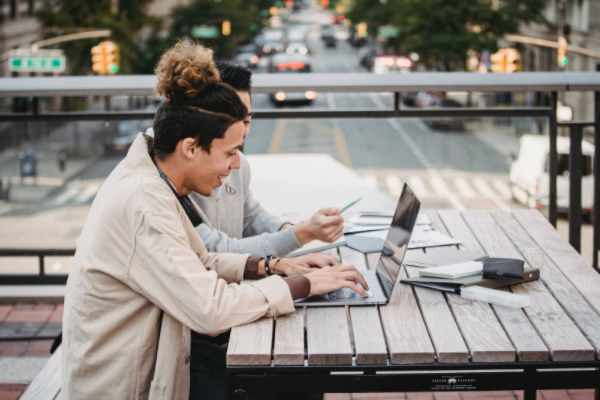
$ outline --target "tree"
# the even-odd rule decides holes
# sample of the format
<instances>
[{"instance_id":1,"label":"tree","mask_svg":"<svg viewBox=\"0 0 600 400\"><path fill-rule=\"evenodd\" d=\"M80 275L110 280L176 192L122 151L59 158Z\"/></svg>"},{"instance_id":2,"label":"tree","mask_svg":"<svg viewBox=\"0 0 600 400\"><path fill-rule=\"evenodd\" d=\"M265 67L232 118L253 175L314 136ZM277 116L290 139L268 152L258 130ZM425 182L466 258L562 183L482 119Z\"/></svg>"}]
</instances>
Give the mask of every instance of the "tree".
<instances>
[{"instance_id":1,"label":"tree","mask_svg":"<svg viewBox=\"0 0 600 400\"><path fill-rule=\"evenodd\" d=\"M393 25L399 27L401 33L398 38L390 38L387 43L401 54L416 53L420 56L420 60L431 67L448 70L464 70L466 55L469 50L480 52L486 49L492 52L498 50L497 41L506 34L518 32L520 23L540 22L544 20L542 13L545 1L540 0L384 0L374 4L373 0L356 0L355 4L348 16L355 24L365 21L368 25L370 35L375 36L380 25Z\"/></svg>"},{"instance_id":2,"label":"tree","mask_svg":"<svg viewBox=\"0 0 600 400\"><path fill-rule=\"evenodd\" d=\"M144 73L152 73L155 66L161 54L175 44L179 39L190 39L198 41L214 50L216 59L229 57L234 54L236 49L239 45L249 41L256 32L252 27L260 25L260 12L267 4L271 4L271 0L192 0L189 5L173 7L170 17L170 27L165 31L163 26L156 25L146 43L142 57L144 65L142 69ZM216 26L220 33L218 38L192 38L191 34L194 26L202 25ZM231 23L231 33L226 36L221 34L222 23L226 20Z\"/></svg>"},{"instance_id":3,"label":"tree","mask_svg":"<svg viewBox=\"0 0 600 400\"><path fill-rule=\"evenodd\" d=\"M120 0L116 3L112 0L52 0L45 3L37 16L48 37L67 34L88 29L110 29L112 33L110 39L116 42L120 46L121 62L121 73L128 74L139 73L142 66L141 47L141 30L146 26L157 22L156 20L148 16L146 12L148 6L152 0ZM85 39L59 44L65 52L72 75L78 75L85 74L91 71L91 48L103 39Z\"/></svg>"}]
</instances>

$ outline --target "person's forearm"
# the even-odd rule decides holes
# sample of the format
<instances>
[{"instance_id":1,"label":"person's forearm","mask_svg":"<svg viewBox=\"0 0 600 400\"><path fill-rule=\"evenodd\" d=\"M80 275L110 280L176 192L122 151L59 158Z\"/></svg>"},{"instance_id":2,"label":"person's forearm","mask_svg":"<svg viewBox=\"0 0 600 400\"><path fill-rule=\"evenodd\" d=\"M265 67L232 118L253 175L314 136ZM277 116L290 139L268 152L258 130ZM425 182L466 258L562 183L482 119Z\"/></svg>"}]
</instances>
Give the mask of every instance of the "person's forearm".
<instances>
[{"instance_id":1,"label":"person's forearm","mask_svg":"<svg viewBox=\"0 0 600 400\"><path fill-rule=\"evenodd\" d=\"M307 221L303 222L295 225L294 224L293 229L296 237L298 241L301 245L303 245L313 240L314 240L314 238L312 232L310 232L309 227Z\"/></svg>"}]
</instances>

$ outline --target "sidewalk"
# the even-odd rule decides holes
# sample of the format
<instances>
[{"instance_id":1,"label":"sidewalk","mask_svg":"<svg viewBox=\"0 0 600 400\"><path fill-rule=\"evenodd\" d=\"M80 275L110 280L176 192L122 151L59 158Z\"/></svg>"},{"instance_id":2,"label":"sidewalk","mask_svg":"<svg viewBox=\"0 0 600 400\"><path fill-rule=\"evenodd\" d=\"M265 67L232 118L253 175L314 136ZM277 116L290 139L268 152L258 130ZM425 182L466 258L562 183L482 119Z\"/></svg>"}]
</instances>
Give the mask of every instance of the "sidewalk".
<instances>
[{"instance_id":1,"label":"sidewalk","mask_svg":"<svg viewBox=\"0 0 600 400\"><path fill-rule=\"evenodd\" d=\"M22 144L17 148L8 148L0 153L0 178L3 182L4 188L10 182L9 203L18 207L20 203L28 203L43 200L95 163L96 157L92 155L91 142L92 133L95 128L95 123L84 122L68 123L53 127L48 135L40 135L36 138ZM27 177L21 183L20 172L20 162L19 153L29 149L34 149L37 161L37 179ZM64 170L59 169L59 153L75 148L78 144L83 151L89 152L90 156L85 158L67 159Z\"/></svg>"}]
</instances>

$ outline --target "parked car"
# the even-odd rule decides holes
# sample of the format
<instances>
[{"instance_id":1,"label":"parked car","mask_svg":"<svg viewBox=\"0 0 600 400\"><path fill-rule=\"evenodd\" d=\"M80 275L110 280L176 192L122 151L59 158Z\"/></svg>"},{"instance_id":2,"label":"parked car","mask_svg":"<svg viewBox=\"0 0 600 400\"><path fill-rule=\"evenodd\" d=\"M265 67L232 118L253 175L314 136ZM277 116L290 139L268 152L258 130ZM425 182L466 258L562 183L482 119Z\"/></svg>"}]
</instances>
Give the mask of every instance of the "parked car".
<instances>
[{"instance_id":1,"label":"parked car","mask_svg":"<svg viewBox=\"0 0 600 400\"><path fill-rule=\"evenodd\" d=\"M284 53L272 56L269 72L281 74L284 73L310 73L311 71L310 57L307 55L296 54L290 55ZM296 92L287 92L282 91L271 94L270 99L276 106L289 105L311 105L317 95L316 91Z\"/></svg>"},{"instance_id":2,"label":"parked car","mask_svg":"<svg viewBox=\"0 0 600 400\"><path fill-rule=\"evenodd\" d=\"M514 155L510 170L510 186L513 200L533 208L539 209L549 207L549 136L531 135L525 135L520 138L518 153ZM569 204L569 165L570 139L566 137L557 137L558 164L557 187L557 206L559 212L568 212ZM593 214L594 190L593 161L595 146L583 140L582 145L583 160L582 183L582 212L591 219Z\"/></svg>"}]
</instances>

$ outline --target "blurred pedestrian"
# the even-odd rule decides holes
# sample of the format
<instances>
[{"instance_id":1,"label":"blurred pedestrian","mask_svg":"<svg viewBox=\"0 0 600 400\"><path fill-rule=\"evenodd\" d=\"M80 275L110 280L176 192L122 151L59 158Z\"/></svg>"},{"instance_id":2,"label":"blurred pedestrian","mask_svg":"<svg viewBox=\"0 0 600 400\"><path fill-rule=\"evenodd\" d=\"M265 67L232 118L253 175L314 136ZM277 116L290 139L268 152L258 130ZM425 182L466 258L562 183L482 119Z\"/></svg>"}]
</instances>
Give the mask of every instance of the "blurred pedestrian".
<instances>
[{"instance_id":1,"label":"blurred pedestrian","mask_svg":"<svg viewBox=\"0 0 600 400\"><path fill-rule=\"evenodd\" d=\"M64 172L66 167L67 156L65 151L61 151L60 153L59 151L58 160L59 170L62 172Z\"/></svg>"}]
</instances>

